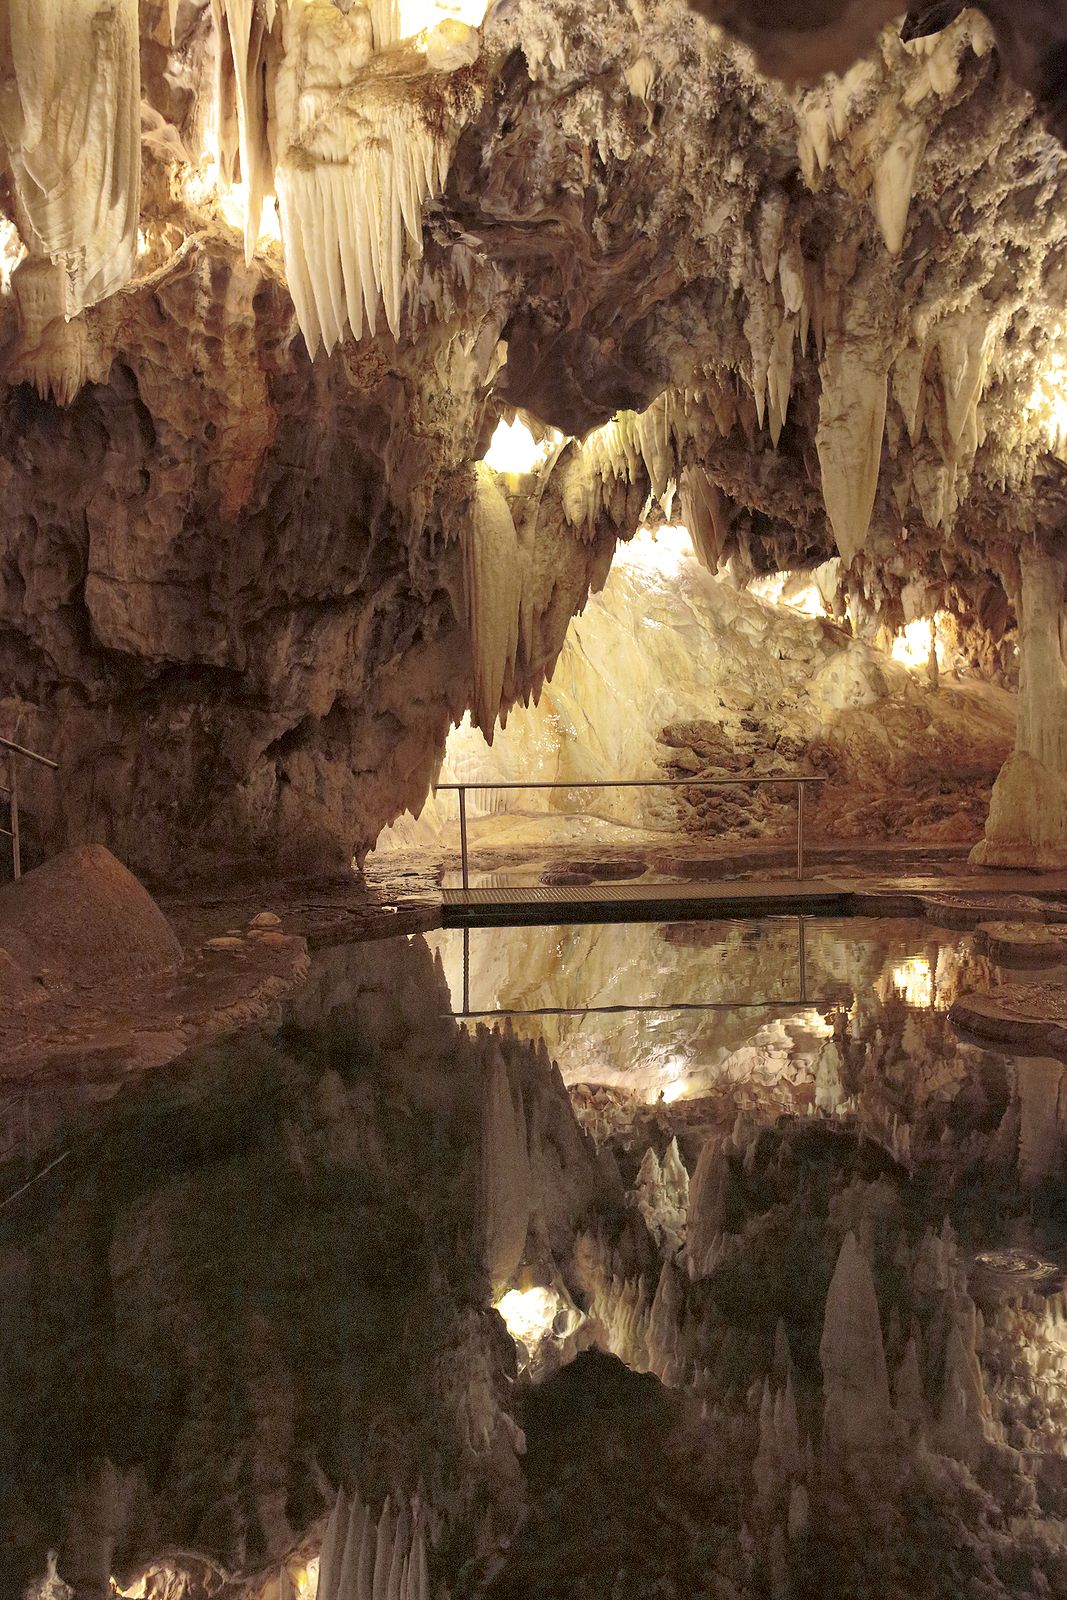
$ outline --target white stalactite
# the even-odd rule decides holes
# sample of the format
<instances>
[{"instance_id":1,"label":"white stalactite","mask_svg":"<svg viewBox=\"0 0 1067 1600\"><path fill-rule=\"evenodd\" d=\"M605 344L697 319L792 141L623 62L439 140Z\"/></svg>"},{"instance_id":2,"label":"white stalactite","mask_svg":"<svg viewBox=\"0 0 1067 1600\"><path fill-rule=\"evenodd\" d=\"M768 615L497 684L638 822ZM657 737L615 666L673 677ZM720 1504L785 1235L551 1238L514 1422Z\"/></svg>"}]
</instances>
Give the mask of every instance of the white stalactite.
<instances>
[{"instance_id":1,"label":"white stalactite","mask_svg":"<svg viewBox=\"0 0 1067 1600\"><path fill-rule=\"evenodd\" d=\"M870 320L861 296L846 293L844 308L837 326L827 329L826 348L820 364L820 419L816 442L820 464L824 502L839 551L846 567L863 547L867 536L877 488L887 399L887 361L883 336Z\"/></svg>"},{"instance_id":2,"label":"white stalactite","mask_svg":"<svg viewBox=\"0 0 1067 1600\"><path fill-rule=\"evenodd\" d=\"M897 127L887 148L875 162L872 186L872 208L887 249L891 255L898 256L902 248L918 165L925 148L927 137L927 125L916 118Z\"/></svg>"},{"instance_id":3,"label":"white stalactite","mask_svg":"<svg viewBox=\"0 0 1067 1600\"><path fill-rule=\"evenodd\" d=\"M977 412L990 350L992 327L986 308L980 305L946 319L936 327L935 337L940 356L945 405L945 420L955 459L962 455L973 457L977 444Z\"/></svg>"},{"instance_id":4,"label":"white stalactite","mask_svg":"<svg viewBox=\"0 0 1067 1600\"><path fill-rule=\"evenodd\" d=\"M234 156L239 158L241 180L246 184L245 238L245 259L251 262L259 233L264 198L271 188L270 163L265 106L261 81L265 43L270 22L256 6L254 0L212 0L212 9L218 40L218 63L216 116L219 170L228 183L238 178ZM223 69L232 65L233 104L230 108L230 75Z\"/></svg>"},{"instance_id":5,"label":"white stalactite","mask_svg":"<svg viewBox=\"0 0 1067 1600\"><path fill-rule=\"evenodd\" d=\"M464 560L464 597L472 660L472 719L491 745L506 681L518 655L524 576L520 544L508 503L491 469L477 463L469 519L463 523L461 535Z\"/></svg>"},{"instance_id":6,"label":"white stalactite","mask_svg":"<svg viewBox=\"0 0 1067 1600\"><path fill-rule=\"evenodd\" d=\"M380 306L393 337L399 338L405 258L417 258L422 250L421 210L425 198L441 189L447 176L448 150L444 141L425 127L416 108L399 101L367 119L365 135L342 162L310 164L293 154L277 167L275 175L288 280L310 355L322 345L328 354L343 338L348 326L356 339L376 332Z\"/></svg>"},{"instance_id":7,"label":"white stalactite","mask_svg":"<svg viewBox=\"0 0 1067 1600\"><path fill-rule=\"evenodd\" d=\"M682 519L690 534L697 555L710 573L716 574L724 554L729 527L724 498L703 467L696 463L688 463L683 470L680 486L680 499Z\"/></svg>"},{"instance_id":8,"label":"white stalactite","mask_svg":"<svg viewBox=\"0 0 1067 1600\"><path fill-rule=\"evenodd\" d=\"M16 222L29 256L12 275L20 313L22 350L30 355L30 374L40 389L68 400L87 376L78 341L46 339L46 329L112 295L129 280L136 261L140 187L140 83L137 0L115 0L108 8L87 5L78 0L14 0L6 9L6 59L0 60L6 90L0 98L0 125L14 189Z\"/></svg>"}]
</instances>

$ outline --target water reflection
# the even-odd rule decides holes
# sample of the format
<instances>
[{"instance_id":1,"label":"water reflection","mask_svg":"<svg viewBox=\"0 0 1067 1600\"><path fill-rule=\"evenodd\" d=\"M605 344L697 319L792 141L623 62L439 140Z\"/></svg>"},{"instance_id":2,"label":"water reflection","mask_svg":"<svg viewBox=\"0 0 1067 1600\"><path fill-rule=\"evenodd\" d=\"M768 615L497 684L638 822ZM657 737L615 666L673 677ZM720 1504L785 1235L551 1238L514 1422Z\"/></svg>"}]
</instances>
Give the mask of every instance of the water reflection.
<instances>
[{"instance_id":1,"label":"water reflection","mask_svg":"<svg viewBox=\"0 0 1067 1600\"><path fill-rule=\"evenodd\" d=\"M441 962L455 1014L465 1025L506 1020L520 1037L544 1040L568 1083L615 1087L653 1102L677 1103L724 1086L780 1086L782 1109L814 1103L820 1060L824 1064L819 1091L824 1106L840 1070L827 1061L826 1045L836 1031L871 1033L883 1017L932 1016L942 1019L961 988L970 987L985 964L967 935L908 920L777 918L764 919L444 930L426 936Z\"/></svg>"},{"instance_id":2,"label":"water reflection","mask_svg":"<svg viewBox=\"0 0 1067 1600\"><path fill-rule=\"evenodd\" d=\"M339 1506L373 1508L380 1543L411 1566L424 1506L432 1589L462 1599L697 1592L711 1529L733 1595L802 1594L810 1563L828 1600L910 1592L898 1581L921 1515L929 1550L966 1551L986 1535L986 1502L1021 1507L1020 1551L1067 1527L1067 1300L1062 1299L1067 1070L1055 1061L1015 1061L957 1038L947 1008L986 971L968 936L913 922L808 920L765 921L477 930L449 932L323 950L279 1023L213 1044L82 1109L70 1156L0 1218L0 1532L16 1593L42 1573L50 1546L85 1593L204 1596L239 1593L260 1600L307 1593ZM632 1580L651 1458L676 1507L717 1473L715 1496L686 1510L693 1562L658 1548L649 1579ZM753 1526L787 1528L793 1502L808 1503L811 1531L777 1546L796 1555L791 1588L752 1564ZM240 1588L178 1587L198 1560L242 1575ZM600 1489L575 1554L554 1530L587 1499L590 1480ZM823 1447L846 1408L855 1421L856 1469ZM571 1366L560 1383L555 1368L588 1345L633 1369ZM537 1376L559 1423L537 1418L516 1376ZM522 1540L530 1527L548 1576L531 1583ZM465 1008L501 1014L513 1036L452 1014ZM169 1588L145 1588L145 1559L170 1562ZM571 1571L623 1573L611 1590L571 1582ZM895 1570L868 1571L868 1551L904 1552ZM1038 1593L1067 1593L1052 1557ZM600 1466L587 1441L605 1428ZM958 1593L947 1577L924 1594Z\"/></svg>"}]
</instances>

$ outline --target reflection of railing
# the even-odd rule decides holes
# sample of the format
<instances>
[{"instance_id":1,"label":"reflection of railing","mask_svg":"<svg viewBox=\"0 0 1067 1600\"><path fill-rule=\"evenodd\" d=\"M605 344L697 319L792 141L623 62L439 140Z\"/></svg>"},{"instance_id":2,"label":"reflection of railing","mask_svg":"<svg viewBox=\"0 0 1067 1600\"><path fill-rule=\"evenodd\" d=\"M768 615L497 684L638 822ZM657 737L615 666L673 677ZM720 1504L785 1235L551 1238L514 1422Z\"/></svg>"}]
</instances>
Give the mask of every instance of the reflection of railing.
<instances>
[{"instance_id":1,"label":"reflection of railing","mask_svg":"<svg viewBox=\"0 0 1067 1600\"><path fill-rule=\"evenodd\" d=\"M471 783L442 783L437 786L438 791L454 791L458 793L461 846L462 888L469 889L466 795L471 791L630 788L707 788L775 784L796 786L797 796L796 876L801 881L804 875L804 792L807 785L826 782L823 776L794 774L755 774L742 777L628 780L554 781L520 781L489 783L482 781Z\"/></svg>"},{"instance_id":2,"label":"reflection of railing","mask_svg":"<svg viewBox=\"0 0 1067 1600\"><path fill-rule=\"evenodd\" d=\"M46 1088L34 1086L11 1090L0 1099L0 1215L71 1154L69 1147L62 1149L35 1172L35 1160L55 1149L61 1138L67 1136L66 1109L54 1084Z\"/></svg>"},{"instance_id":3,"label":"reflection of railing","mask_svg":"<svg viewBox=\"0 0 1067 1600\"><path fill-rule=\"evenodd\" d=\"M36 762L52 770L58 770L58 763L42 755L0 736L0 749L8 753L8 785L0 785L0 795L7 796L10 827L0 827L0 834L11 839L13 875L16 880L21 879L21 852L18 795L18 759L26 759Z\"/></svg>"},{"instance_id":4,"label":"reflection of railing","mask_svg":"<svg viewBox=\"0 0 1067 1600\"><path fill-rule=\"evenodd\" d=\"M799 996L740 1002L684 1002L621 1004L599 1006L510 1008L504 1007L488 1010L470 1009L470 928L463 926L462 1009L450 1014L460 1020L513 1017L580 1016L626 1013L710 1012L755 1009L808 1007L809 1003L807 980L806 923L801 915L797 918L798 940Z\"/></svg>"}]
</instances>

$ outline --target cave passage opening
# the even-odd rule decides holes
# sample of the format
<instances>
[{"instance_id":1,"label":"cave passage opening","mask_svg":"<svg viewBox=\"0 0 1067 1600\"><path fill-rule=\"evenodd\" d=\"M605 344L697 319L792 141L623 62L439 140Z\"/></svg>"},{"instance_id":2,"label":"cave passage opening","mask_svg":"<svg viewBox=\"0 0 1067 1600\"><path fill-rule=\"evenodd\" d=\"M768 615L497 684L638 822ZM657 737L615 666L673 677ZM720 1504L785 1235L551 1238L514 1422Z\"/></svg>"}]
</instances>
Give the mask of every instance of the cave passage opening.
<instances>
[{"instance_id":1,"label":"cave passage opening","mask_svg":"<svg viewBox=\"0 0 1067 1600\"><path fill-rule=\"evenodd\" d=\"M818 778L806 802L806 835L825 859L937 860L962 860L980 838L994 780L1012 746L1015 715L1012 669L989 674L976 662L965 630L945 611L911 617L894 628L841 599L838 561L807 571L751 576L731 562L714 575L702 564L687 527L662 521L618 546L606 582L571 623L552 674L533 703L516 707L489 740L468 713L449 732L435 787L416 817L407 813L381 834L369 865L388 879L390 860L410 856L438 862L444 887L460 884L458 799L445 785L462 784L475 886L565 884L786 873L796 857L796 796L788 785L762 787L737 781L781 774ZM610 788L622 779L671 780L673 789ZM555 785L551 790L492 788L525 783Z\"/></svg>"}]
</instances>

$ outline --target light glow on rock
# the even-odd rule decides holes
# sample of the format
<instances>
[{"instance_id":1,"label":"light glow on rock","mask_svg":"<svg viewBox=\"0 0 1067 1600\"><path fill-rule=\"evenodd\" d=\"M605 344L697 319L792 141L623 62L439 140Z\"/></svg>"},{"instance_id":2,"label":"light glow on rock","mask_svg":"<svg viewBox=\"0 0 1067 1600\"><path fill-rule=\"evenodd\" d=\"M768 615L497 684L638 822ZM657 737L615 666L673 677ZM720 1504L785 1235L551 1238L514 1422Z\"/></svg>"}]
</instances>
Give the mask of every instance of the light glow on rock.
<instances>
[{"instance_id":1,"label":"light glow on rock","mask_svg":"<svg viewBox=\"0 0 1067 1600\"><path fill-rule=\"evenodd\" d=\"M487 0L402 0L399 7L401 38L410 38L428 31L447 19L453 19L476 29L483 22L488 9Z\"/></svg>"},{"instance_id":2,"label":"light glow on rock","mask_svg":"<svg viewBox=\"0 0 1067 1600\"><path fill-rule=\"evenodd\" d=\"M484 458L485 464L497 473L516 477L535 472L546 462L561 441L561 436L553 430L547 430L539 442L521 417L517 417L509 424L500 418Z\"/></svg>"},{"instance_id":3,"label":"light glow on rock","mask_svg":"<svg viewBox=\"0 0 1067 1600\"><path fill-rule=\"evenodd\" d=\"M892 659L912 670L926 667L933 650L939 670L944 667L946 653L944 644L939 635L939 620L942 614L936 612L933 617L917 618L907 624L894 638L891 650Z\"/></svg>"},{"instance_id":4,"label":"light glow on rock","mask_svg":"<svg viewBox=\"0 0 1067 1600\"><path fill-rule=\"evenodd\" d=\"M229 228L243 237L249 212L249 188L245 182L226 184L221 181L218 165L212 157L206 157L198 166L188 168L180 181L182 197L193 208L210 210ZM262 207L257 244L259 249L282 242L277 206L269 198Z\"/></svg>"},{"instance_id":5,"label":"light glow on rock","mask_svg":"<svg viewBox=\"0 0 1067 1600\"><path fill-rule=\"evenodd\" d=\"M618 545L614 559L618 565L670 577L678 573L686 561L695 560L694 546L687 527L679 524L665 524L654 529L646 525L641 526L631 541Z\"/></svg>"},{"instance_id":6,"label":"light glow on rock","mask_svg":"<svg viewBox=\"0 0 1067 1600\"><path fill-rule=\"evenodd\" d=\"M308 1562L307 1566L298 1569L290 1575L296 1591L297 1600L315 1600L318 1588L320 1558L316 1555Z\"/></svg>"},{"instance_id":7,"label":"light glow on rock","mask_svg":"<svg viewBox=\"0 0 1067 1600\"><path fill-rule=\"evenodd\" d=\"M535 1287L525 1290L513 1289L506 1292L496 1304L495 1309L501 1314L512 1338L533 1348L550 1334L557 1316L562 1307L562 1302L556 1292L549 1288Z\"/></svg>"},{"instance_id":8,"label":"light glow on rock","mask_svg":"<svg viewBox=\"0 0 1067 1600\"><path fill-rule=\"evenodd\" d=\"M25 246L14 223L0 217L0 292L10 292L12 275L27 253Z\"/></svg>"},{"instance_id":9,"label":"light glow on rock","mask_svg":"<svg viewBox=\"0 0 1067 1600\"><path fill-rule=\"evenodd\" d=\"M827 610L818 586L802 574L779 572L754 579L747 586L750 593L760 599L775 605L783 605L810 617L827 616Z\"/></svg>"},{"instance_id":10,"label":"light glow on rock","mask_svg":"<svg viewBox=\"0 0 1067 1600\"><path fill-rule=\"evenodd\" d=\"M684 1098L688 1085L688 1081L684 1076L669 1081L662 1089L660 1096L664 1103L672 1103Z\"/></svg>"},{"instance_id":11,"label":"light glow on rock","mask_svg":"<svg viewBox=\"0 0 1067 1600\"><path fill-rule=\"evenodd\" d=\"M1049 448L1056 455L1063 456L1067 448L1067 351L1060 351L1039 368L1036 374L1028 408Z\"/></svg>"}]
</instances>

